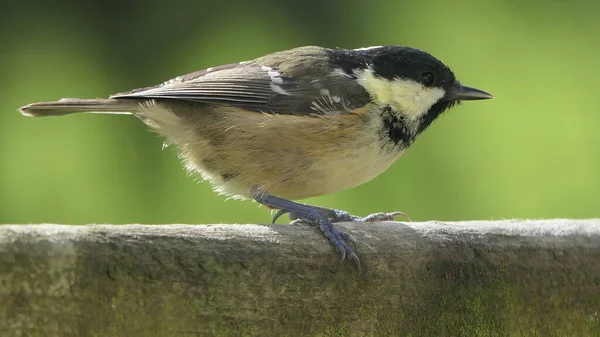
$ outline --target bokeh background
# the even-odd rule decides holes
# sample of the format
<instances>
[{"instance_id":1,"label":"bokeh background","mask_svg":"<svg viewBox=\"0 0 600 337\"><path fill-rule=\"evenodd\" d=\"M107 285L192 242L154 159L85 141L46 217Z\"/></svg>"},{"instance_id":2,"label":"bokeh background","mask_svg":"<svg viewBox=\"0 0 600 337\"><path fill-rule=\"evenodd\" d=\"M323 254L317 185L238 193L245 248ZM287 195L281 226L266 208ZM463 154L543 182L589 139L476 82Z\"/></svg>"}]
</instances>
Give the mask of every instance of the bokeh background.
<instances>
[{"instance_id":1,"label":"bokeh background","mask_svg":"<svg viewBox=\"0 0 600 337\"><path fill-rule=\"evenodd\" d=\"M600 1L585 1L380 1L316 0L298 1L266 0L200 1L116 0L86 1L8 0L0 13L0 223L164 223L269 222L270 212L254 203L231 200L213 193L210 185L186 174L173 150L161 150L162 140L132 116L78 115L33 120L19 115L17 108L28 103L67 97L105 97L112 93L161 82L178 75L211 66L250 59L267 53L303 45L352 48L388 44L407 45L427 50L450 66L464 83L488 91L497 97L491 101L468 102L441 117L388 172L360 187L305 201L364 215L372 212L402 210L416 220L449 220L562 217L587 218L600 216L600 113L599 109Z\"/></svg>"}]
</instances>

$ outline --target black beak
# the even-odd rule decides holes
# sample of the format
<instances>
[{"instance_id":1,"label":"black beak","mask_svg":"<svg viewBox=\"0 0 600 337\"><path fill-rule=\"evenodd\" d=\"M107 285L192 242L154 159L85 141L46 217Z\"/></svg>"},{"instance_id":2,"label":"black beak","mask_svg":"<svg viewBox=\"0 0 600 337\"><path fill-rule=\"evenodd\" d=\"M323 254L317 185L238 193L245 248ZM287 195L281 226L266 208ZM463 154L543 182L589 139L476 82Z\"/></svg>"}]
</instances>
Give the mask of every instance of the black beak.
<instances>
[{"instance_id":1,"label":"black beak","mask_svg":"<svg viewBox=\"0 0 600 337\"><path fill-rule=\"evenodd\" d=\"M492 95L481 90L461 85L457 81L449 91L447 96L449 100L473 100L492 99L493 97Z\"/></svg>"}]
</instances>

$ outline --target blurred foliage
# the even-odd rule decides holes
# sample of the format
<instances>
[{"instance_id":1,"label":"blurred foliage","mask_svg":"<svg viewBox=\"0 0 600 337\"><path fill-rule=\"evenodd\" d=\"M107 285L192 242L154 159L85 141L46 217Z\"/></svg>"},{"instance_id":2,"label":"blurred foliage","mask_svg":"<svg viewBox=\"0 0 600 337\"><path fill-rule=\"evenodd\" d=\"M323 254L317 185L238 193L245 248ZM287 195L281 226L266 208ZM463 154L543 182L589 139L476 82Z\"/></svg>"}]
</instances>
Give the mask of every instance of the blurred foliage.
<instances>
[{"instance_id":1,"label":"blurred foliage","mask_svg":"<svg viewBox=\"0 0 600 337\"><path fill-rule=\"evenodd\" d=\"M271 219L268 211L252 202L230 201L213 193L209 184L187 175L172 150L161 151L162 140L133 117L80 114L56 118L33 119L21 116L15 109L27 103L69 97L104 97L115 92L158 83L180 74L212 66L249 59L274 51L305 45L352 48L386 44L407 45L427 50L450 66L464 83L488 91L497 97L491 101L468 102L444 115L385 174L360 187L306 201L363 215L373 212L403 210L417 220L454 220L511 218L596 217L600 216L600 113L597 98L600 88L596 75L600 53L600 1L395 1L355 1L339 0L277 1L273 0L235 1L76 1L8 0L0 13L0 74L2 81L0 112L0 223L170 223L265 222Z\"/></svg>"}]
</instances>

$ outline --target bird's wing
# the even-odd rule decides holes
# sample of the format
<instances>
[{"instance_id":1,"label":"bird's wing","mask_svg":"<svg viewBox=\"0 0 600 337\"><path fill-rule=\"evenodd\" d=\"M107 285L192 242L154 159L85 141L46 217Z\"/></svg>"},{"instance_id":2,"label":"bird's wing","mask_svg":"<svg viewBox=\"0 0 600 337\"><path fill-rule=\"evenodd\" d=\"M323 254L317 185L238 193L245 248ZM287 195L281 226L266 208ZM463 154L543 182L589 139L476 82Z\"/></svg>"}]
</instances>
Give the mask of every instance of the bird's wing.
<instances>
[{"instance_id":1,"label":"bird's wing","mask_svg":"<svg viewBox=\"0 0 600 337\"><path fill-rule=\"evenodd\" d=\"M174 99L214 104L227 104L253 111L282 114L325 114L350 112L367 104L370 100L369 95L351 76L340 71L327 73L323 70L308 69L309 73L303 70L301 76L294 76L291 71L281 71L274 67L265 66L251 61L210 68L178 77L155 87L143 88L123 93L115 94L110 98L137 98Z\"/></svg>"}]
</instances>

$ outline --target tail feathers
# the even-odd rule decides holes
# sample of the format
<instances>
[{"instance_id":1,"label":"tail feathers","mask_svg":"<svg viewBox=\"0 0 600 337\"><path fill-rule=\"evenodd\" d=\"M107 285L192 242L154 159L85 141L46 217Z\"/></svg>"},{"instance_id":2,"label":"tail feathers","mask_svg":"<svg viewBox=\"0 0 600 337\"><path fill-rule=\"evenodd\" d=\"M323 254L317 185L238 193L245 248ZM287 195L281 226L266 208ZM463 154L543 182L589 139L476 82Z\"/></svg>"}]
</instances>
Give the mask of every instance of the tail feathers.
<instances>
[{"instance_id":1,"label":"tail feathers","mask_svg":"<svg viewBox=\"0 0 600 337\"><path fill-rule=\"evenodd\" d=\"M112 99L88 99L64 98L58 101L34 103L24 106L19 109L23 115L34 117L57 116L80 112L114 114L131 114L135 112L139 109L139 102L134 100Z\"/></svg>"}]
</instances>

